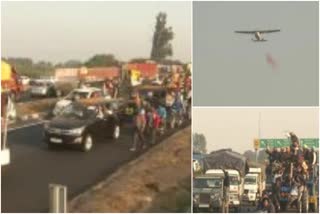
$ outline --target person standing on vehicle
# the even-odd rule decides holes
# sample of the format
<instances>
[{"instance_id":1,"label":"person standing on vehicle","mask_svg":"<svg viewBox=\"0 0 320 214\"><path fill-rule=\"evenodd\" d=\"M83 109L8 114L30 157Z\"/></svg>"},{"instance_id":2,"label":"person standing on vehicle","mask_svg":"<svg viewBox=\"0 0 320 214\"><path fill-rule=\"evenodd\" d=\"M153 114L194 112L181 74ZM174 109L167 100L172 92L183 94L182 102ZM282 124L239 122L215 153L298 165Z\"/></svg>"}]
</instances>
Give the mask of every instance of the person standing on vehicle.
<instances>
[{"instance_id":1,"label":"person standing on vehicle","mask_svg":"<svg viewBox=\"0 0 320 214\"><path fill-rule=\"evenodd\" d=\"M298 165L297 170L293 178L293 184L297 186L298 190L298 197L297 199L299 212L303 211L302 210L302 200L303 194L306 190L306 175L304 175L303 171L301 166L299 166Z\"/></svg>"},{"instance_id":2,"label":"person standing on vehicle","mask_svg":"<svg viewBox=\"0 0 320 214\"><path fill-rule=\"evenodd\" d=\"M278 177L276 180L275 184L272 185L272 195L273 203L275 206L276 212L279 212L280 210L280 200L281 184L281 177Z\"/></svg>"}]
</instances>

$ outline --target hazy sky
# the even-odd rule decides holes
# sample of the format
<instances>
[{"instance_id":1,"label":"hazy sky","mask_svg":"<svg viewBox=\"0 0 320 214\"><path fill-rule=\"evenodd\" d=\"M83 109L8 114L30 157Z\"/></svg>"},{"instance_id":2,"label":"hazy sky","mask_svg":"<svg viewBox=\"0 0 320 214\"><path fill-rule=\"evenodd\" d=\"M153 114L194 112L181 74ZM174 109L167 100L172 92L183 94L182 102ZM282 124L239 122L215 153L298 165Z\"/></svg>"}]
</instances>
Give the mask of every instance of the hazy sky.
<instances>
[{"instance_id":1,"label":"hazy sky","mask_svg":"<svg viewBox=\"0 0 320 214\"><path fill-rule=\"evenodd\" d=\"M71 59L85 60L97 53L112 53L122 60L126 60L137 57L149 57L150 54L156 14L161 11L168 13L167 21L169 26L172 26L175 36L173 42L173 59L178 59L187 62L191 61L191 2L1 2L2 6L1 11L1 30L2 56L13 56L30 57L37 60L43 59L56 62Z\"/></svg>"},{"instance_id":2,"label":"hazy sky","mask_svg":"<svg viewBox=\"0 0 320 214\"><path fill-rule=\"evenodd\" d=\"M195 105L242 106L274 106L289 106L296 105L301 106L318 105L319 95L319 23L318 8L319 2L270 2L193 2L193 30L194 100ZM281 32L263 35L267 42L252 42L253 35L233 33L237 30L257 30L259 29L281 29ZM266 57L267 53L279 64L275 70L267 62ZM205 92L210 90L210 95Z\"/></svg>"},{"instance_id":3,"label":"hazy sky","mask_svg":"<svg viewBox=\"0 0 320 214\"><path fill-rule=\"evenodd\" d=\"M192 119L193 132L198 133L203 133L207 140L207 147L208 151L224 148L230 148L241 153L249 149L253 151L253 141L255 138L259 138L259 113L260 115L260 138L285 138L285 133L292 130L300 138L319 138L319 111L315 108L193 108L193 121Z\"/></svg>"}]
</instances>

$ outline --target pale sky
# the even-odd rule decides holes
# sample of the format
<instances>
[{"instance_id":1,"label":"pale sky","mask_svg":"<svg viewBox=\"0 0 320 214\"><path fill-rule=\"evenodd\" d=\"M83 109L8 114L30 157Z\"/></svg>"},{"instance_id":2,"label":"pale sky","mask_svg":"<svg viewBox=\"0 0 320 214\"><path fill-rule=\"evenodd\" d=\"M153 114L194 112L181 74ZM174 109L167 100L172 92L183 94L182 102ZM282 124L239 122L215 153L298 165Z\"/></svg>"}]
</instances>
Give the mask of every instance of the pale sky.
<instances>
[{"instance_id":1,"label":"pale sky","mask_svg":"<svg viewBox=\"0 0 320 214\"><path fill-rule=\"evenodd\" d=\"M319 138L319 110L316 108L237 108L193 108L193 112L192 125L194 133L200 133L204 134L207 140L207 150L210 151L225 148L230 148L241 153L247 150L253 150L253 141L255 138L286 138L285 133L292 130L300 138ZM260 115L260 137L259 136L259 113Z\"/></svg>"},{"instance_id":2,"label":"pale sky","mask_svg":"<svg viewBox=\"0 0 320 214\"><path fill-rule=\"evenodd\" d=\"M191 2L1 2L2 6L1 11L1 30L2 56L23 57L28 57L38 60L46 60L54 62L72 59L85 60L97 53L113 53L118 59L125 60L138 57L150 57L152 39L155 23L155 17L160 12L167 12L167 26L172 26L175 36L173 42L173 55L172 59L178 59L187 62L191 62Z\"/></svg>"},{"instance_id":3,"label":"pale sky","mask_svg":"<svg viewBox=\"0 0 320 214\"><path fill-rule=\"evenodd\" d=\"M319 96L319 2L270 1L230 2L193 2L193 42L194 104L199 106L318 106ZM281 29L281 32L262 35L268 42L252 42L253 35L233 33L237 30L257 30L260 29ZM275 70L267 63L266 55L270 55L278 65ZM211 91L208 97L206 91Z\"/></svg>"}]
</instances>

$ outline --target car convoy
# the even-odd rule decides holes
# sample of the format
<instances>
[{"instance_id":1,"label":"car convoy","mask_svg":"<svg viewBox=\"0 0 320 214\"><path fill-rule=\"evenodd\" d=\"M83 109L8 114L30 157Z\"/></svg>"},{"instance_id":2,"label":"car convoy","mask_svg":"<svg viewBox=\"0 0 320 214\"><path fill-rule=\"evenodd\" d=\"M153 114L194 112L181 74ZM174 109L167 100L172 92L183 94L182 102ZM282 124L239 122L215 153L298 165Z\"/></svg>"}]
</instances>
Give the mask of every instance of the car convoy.
<instances>
[{"instance_id":1,"label":"car convoy","mask_svg":"<svg viewBox=\"0 0 320 214\"><path fill-rule=\"evenodd\" d=\"M58 97L58 101L54 105L52 109L47 109L46 112L48 112L46 118L50 120L44 123L44 140L47 144L49 149L62 145L76 147L85 152L90 151L97 142L111 141L115 143L120 136L122 123L132 122L133 117L137 113L137 109L134 97L130 96L125 98L112 98L112 92L120 89L113 87L110 92L109 87L113 80L103 79L97 79L92 76L102 72L95 69L91 75L86 71L87 77L89 74L89 79L81 79L76 82L74 78L70 81L59 82L53 77L42 77L38 79L31 79L25 76L20 77L21 81L15 81L20 84L26 85L30 93L31 97ZM156 102L165 104L166 96L172 90L158 81L152 81L146 85L140 77L141 85L134 85L129 82L129 93L138 93L142 100L148 100L151 104ZM14 102L10 102L12 96L8 96L7 102L4 104L6 111L7 118L16 118L16 111L10 111L14 106ZM71 87L62 88L63 84L67 84L72 85ZM11 72L10 64L6 64L8 68L6 72ZM12 90L20 87L10 84ZM84 77L81 69L78 77ZM178 126L182 124L173 124L172 127ZM149 67L143 65L141 68L145 69ZM134 74L141 72L136 69ZM16 80L17 74L11 80ZM14 98L18 92L14 91ZM132 71L127 74L133 75ZM151 67L156 69L156 66Z\"/></svg>"}]
</instances>

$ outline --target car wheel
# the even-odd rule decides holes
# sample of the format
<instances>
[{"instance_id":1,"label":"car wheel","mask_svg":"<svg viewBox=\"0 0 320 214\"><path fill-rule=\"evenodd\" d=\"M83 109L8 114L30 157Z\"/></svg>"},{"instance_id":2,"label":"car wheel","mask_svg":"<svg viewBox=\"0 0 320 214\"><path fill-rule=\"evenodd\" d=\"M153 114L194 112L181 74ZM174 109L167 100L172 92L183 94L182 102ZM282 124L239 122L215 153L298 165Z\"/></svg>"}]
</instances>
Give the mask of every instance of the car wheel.
<instances>
[{"instance_id":1,"label":"car wheel","mask_svg":"<svg viewBox=\"0 0 320 214\"><path fill-rule=\"evenodd\" d=\"M119 125L115 125L112 137L114 139L118 139L120 136L120 126Z\"/></svg>"},{"instance_id":2,"label":"car wheel","mask_svg":"<svg viewBox=\"0 0 320 214\"><path fill-rule=\"evenodd\" d=\"M91 150L93 145L93 141L91 136L88 134L86 135L85 136L82 143L82 148L81 148L83 152L87 152Z\"/></svg>"}]
</instances>

